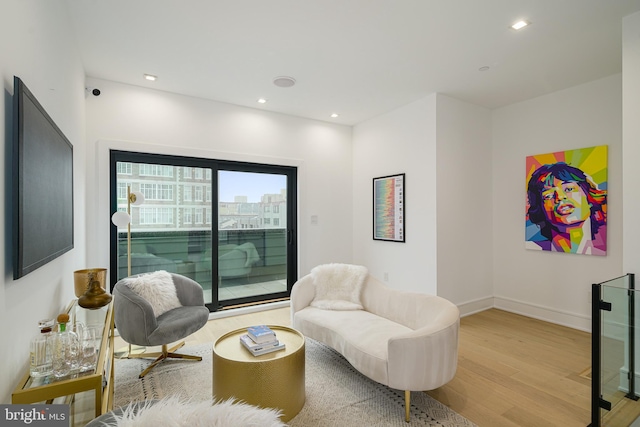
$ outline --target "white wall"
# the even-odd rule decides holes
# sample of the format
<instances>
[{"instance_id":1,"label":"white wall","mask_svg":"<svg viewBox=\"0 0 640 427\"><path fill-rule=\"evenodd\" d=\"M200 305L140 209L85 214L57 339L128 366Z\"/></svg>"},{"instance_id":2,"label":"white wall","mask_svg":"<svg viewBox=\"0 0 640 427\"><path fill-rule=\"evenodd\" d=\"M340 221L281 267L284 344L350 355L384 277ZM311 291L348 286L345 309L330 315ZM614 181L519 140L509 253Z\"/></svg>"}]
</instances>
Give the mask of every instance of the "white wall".
<instances>
[{"instance_id":1,"label":"white wall","mask_svg":"<svg viewBox=\"0 0 640 427\"><path fill-rule=\"evenodd\" d=\"M623 264L625 273L640 274L640 222L637 217L640 210L640 185L638 185L638 159L640 159L640 21L640 12L623 18L623 78L622 82L623 92L622 100L623 110L622 114L623 142L623 179L625 183L623 195L624 200L623 223L624 228L623 245L624 260ZM640 276L635 280L640 284Z\"/></svg>"},{"instance_id":2,"label":"white wall","mask_svg":"<svg viewBox=\"0 0 640 427\"><path fill-rule=\"evenodd\" d=\"M493 303L491 273L492 245L491 206L486 200L491 191L491 111L439 94L434 94L355 126L353 139L354 151L354 261L368 267L373 275L383 280L388 272L388 285L400 289L440 295L459 305L464 313L490 307ZM372 178L402 172L406 173L406 243L372 241Z\"/></svg>"},{"instance_id":3,"label":"white wall","mask_svg":"<svg viewBox=\"0 0 640 427\"><path fill-rule=\"evenodd\" d=\"M492 111L436 94L355 126L353 135L354 155L354 261L367 266L381 280L387 272L390 285L397 288L437 294L453 301L466 314L492 306L584 330L590 330L590 285L622 274L622 194L621 75L614 76ZM607 257L575 255L526 250L524 243L525 177L525 157L532 155L604 144L609 146L608 251ZM402 172L407 174L406 207L406 244L372 241L371 178Z\"/></svg>"},{"instance_id":4,"label":"white wall","mask_svg":"<svg viewBox=\"0 0 640 427\"><path fill-rule=\"evenodd\" d=\"M11 0L0 3L0 15L4 17L0 30L0 75L2 79L3 101L0 105L0 133L3 137L4 149L0 151L2 170L0 190L5 209L0 211L0 241L5 242L0 248L0 257L4 262L0 295L0 343L0 359L2 366L0 373L0 403L10 403L10 394L28 367L29 343L32 336L38 333L37 320L56 317L74 296L73 287L73 271L85 267L85 200L84 91L84 72L77 52L66 9L62 3L45 0ZM11 132L11 104L14 74L21 78L72 143L74 147L74 210L75 228L74 249L35 271L16 281L12 280L11 247Z\"/></svg>"},{"instance_id":5,"label":"white wall","mask_svg":"<svg viewBox=\"0 0 640 427\"><path fill-rule=\"evenodd\" d=\"M89 233L89 261L92 267L109 266L109 148L114 149L298 166L299 214L299 275L307 274L314 265L330 262L351 262L352 244L351 164L352 160L350 127L305 119L217 102L95 79L87 79L87 84L99 88L102 92L99 97L90 96L87 100L87 161L88 165L87 186L96 190L89 197L88 214L94 224ZM318 216L318 225L311 225L311 215Z\"/></svg>"},{"instance_id":6,"label":"white wall","mask_svg":"<svg viewBox=\"0 0 640 427\"><path fill-rule=\"evenodd\" d=\"M632 273L636 275L635 281L636 289L640 288L640 222L637 215L640 210L640 187L638 183L637 161L640 157L640 121L638 117L640 110L640 12L628 16L623 19L623 30L622 34L623 46L622 103L622 124L623 180L626 184L623 189L624 206L623 211L623 267L625 273ZM613 300L614 309L607 319L612 327L604 332L610 335L622 331L626 334L626 328L618 326L627 324L624 314L626 310L617 310ZM625 350L625 362L621 370L621 377L620 381L622 389L629 390L624 386L628 382L624 379L629 367L628 358ZM635 377L636 385L640 380L640 354L636 351L635 367L636 371ZM635 338L636 346L640 339L640 329L636 320ZM609 288L606 295L620 295ZM627 340L623 338L626 351Z\"/></svg>"},{"instance_id":7,"label":"white wall","mask_svg":"<svg viewBox=\"0 0 640 427\"><path fill-rule=\"evenodd\" d=\"M459 306L463 315L493 306L492 245L494 230L492 220L494 213L490 198L493 169L491 153L491 110L466 103L443 95L437 95L437 188L435 205L437 212L437 277L438 295L448 299Z\"/></svg>"},{"instance_id":8,"label":"white wall","mask_svg":"<svg viewBox=\"0 0 640 427\"><path fill-rule=\"evenodd\" d=\"M590 330L590 285L621 275L622 271L622 133L621 112L622 105L621 74L609 77L499 109L493 112L493 195L494 261L493 265L495 306L512 311L585 330ZM587 147L608 144L608 190L607 255L603 257L526 250L524 245L525 189L525 157L532 155Z\"/></svg>"},{"instance_id":9,"label":"white wall","mask_svg":"<svg viewBox=\"0 0 640 427\"><path fill-rule=\"evenodd\" d=\"M435 204L436 182L436 128L435 123L436 95L432 95L355 126L353 133L353 218L353 258L355 263L367 266L371 274L382 281L387 274L389 287L433 294L437 293L436 219ZM372 178L405 173L406 183L405 193L406 197L406 243L374 241L372 237L373 220Z\"/></svg>"}]
</instances>

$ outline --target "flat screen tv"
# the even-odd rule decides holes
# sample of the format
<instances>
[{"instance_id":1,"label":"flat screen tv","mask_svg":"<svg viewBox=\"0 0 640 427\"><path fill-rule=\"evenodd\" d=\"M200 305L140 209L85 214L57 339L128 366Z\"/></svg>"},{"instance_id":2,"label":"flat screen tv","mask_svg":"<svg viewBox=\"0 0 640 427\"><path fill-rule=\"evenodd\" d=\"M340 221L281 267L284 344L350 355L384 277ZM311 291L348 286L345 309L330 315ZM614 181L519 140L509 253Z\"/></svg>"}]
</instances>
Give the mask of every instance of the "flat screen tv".
<instances>
[{"instance_id":1,"label":"flat screen tv","mask_svg":"<svg viewBox=\"0 0 640 427\"><path fill-rule=\"evenodd\" d=\"M13 236L13 278L17 279L33 271L72 249L74 245L73 184L73 146L19 77L14 77L13 114L12 174L13 184L12 206Z\"/></svg>"}]
</instances>

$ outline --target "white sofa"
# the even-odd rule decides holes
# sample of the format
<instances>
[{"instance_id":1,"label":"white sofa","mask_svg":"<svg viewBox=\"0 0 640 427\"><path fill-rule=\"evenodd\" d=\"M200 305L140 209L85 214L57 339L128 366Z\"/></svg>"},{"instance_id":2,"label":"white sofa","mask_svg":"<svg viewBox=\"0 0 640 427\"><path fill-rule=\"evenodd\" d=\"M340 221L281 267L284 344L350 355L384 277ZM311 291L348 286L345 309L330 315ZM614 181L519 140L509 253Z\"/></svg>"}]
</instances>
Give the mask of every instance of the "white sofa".
<instances>
[{"instance_id":1,"label":"white sofa","mask_svg":"<svg viewBox=\"0 0 640 427\"><path fill-rule=\"evenodd\" d=\"M335 289L335 283L326 288L323 277L336 278L318 275L316 270L323 267L334 266L345 268L346 264L333 264L317 267L308 275L302 278L293 286L290 299L292 325L304 335L328 345L343 355L352 366L364 375L377 382L390 387L405 391L405 419L409 422L410 391L424 391L438 388L450 381L456 373L458 349L459 310L452 302L437 296L396 290L388 287L367 273L351 295L345 297L363 308L336 310L316 307L313 301L318 301L318 287L322 287L323 299Z\"/></svg>"}]
</instances>

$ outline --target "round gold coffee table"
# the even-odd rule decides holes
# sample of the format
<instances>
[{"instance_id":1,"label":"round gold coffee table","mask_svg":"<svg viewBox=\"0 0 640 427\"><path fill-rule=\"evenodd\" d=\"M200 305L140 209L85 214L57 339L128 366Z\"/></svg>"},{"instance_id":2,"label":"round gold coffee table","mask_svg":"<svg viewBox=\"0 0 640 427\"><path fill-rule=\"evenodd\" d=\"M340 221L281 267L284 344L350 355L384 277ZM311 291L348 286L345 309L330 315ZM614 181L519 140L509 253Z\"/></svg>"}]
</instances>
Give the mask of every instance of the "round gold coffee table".
<instances>
[{"instance_id":1,"label":"round gold coffee table","mask_svg":"<svg viewBox=\"0 0 640 427\"><path fill-rule=\"evenodd\" d=\"M305 402L305 340L303 335L294 329L282 326L268 325L276 334L278 340L285 343L285 349L254 357L240 342L240 336L246 333L246 328L234 330L220 337L213 345L213 397L217 400L225 400L231 397L259 407L282 409L282 421L289 421L301 410Z\"/></svg>"}]
</instances>

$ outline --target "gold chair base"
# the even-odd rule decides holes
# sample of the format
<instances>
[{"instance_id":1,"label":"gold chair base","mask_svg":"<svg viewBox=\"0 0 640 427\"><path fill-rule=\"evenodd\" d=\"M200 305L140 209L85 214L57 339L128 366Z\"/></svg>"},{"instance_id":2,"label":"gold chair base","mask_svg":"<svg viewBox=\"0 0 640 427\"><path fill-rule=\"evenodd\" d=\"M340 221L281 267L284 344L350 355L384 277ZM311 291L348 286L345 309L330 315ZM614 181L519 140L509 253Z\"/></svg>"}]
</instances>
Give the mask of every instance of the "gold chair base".
<instances>
[{"instance_id":1,"label":"gold chair base","mask_svg":"<svg viewBox=\"0 0 640 427\"><path fill-rule=\"evenodd\" d=\"M175 351L184 346L185 342L183 341L168 349L166 344L162 345L162 351L160 352L137 354L129 354L129 358L146 358L157 357L139 376L139 378L143 378L153 368L165 359L169 358L186 359L190 360L201 361L202 357L198 356L175 353Z\"/></svg>"},{"instance_id":2,"label":"gold chair base","mask_svg":"<svg viewBox=\"0 0 640 427\"><path fill-rule=\"evenodd\" d=\"M122 347L116 350L114 354L114 358L123 359L130 358L130 355L144 353L147 347L128 344L128 346Z\"/></svg>"}]
</instances>

